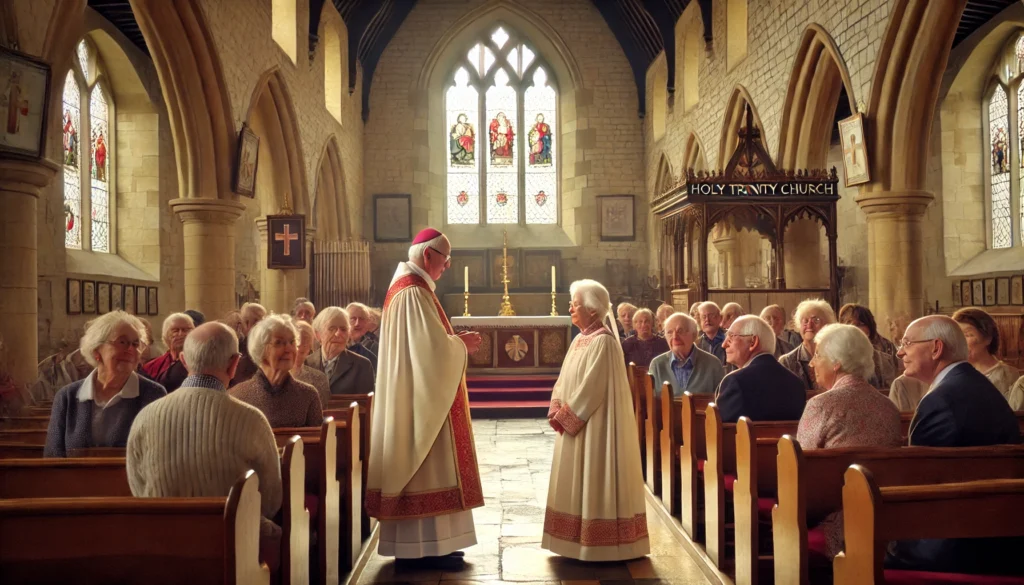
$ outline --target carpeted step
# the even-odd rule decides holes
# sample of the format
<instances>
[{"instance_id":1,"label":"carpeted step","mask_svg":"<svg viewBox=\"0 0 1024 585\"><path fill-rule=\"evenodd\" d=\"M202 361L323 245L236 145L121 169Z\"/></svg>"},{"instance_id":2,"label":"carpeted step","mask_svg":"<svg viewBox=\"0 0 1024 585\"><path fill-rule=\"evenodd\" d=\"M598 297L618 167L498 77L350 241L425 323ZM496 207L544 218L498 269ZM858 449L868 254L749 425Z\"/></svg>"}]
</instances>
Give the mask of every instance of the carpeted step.
<instances>
[{"instance_id":1,"label":"carpeted step","mask_svg":"<svg viewBox=\"0 0 1024 585\"><path fill-rule=\"evenodd\" d=\"M524 376L471 376L467 377L467 385L470 390L478 388L514 388L521 387L525 388L546 386L551 389L558 377L552 376L522 375Z\"/></svg>"},{"instance_id":2,"label":"carpeted step","mask_svg":"<svg viewBox=\"0 0 1024 585\"><path fill-rule=\"evenodd\" d=\"M482 403L471 402L471 416L475 419L497 419L520 418L543 418L547 413L549 406L549 401L498 401Z\"/></svg>"}]
</instances>

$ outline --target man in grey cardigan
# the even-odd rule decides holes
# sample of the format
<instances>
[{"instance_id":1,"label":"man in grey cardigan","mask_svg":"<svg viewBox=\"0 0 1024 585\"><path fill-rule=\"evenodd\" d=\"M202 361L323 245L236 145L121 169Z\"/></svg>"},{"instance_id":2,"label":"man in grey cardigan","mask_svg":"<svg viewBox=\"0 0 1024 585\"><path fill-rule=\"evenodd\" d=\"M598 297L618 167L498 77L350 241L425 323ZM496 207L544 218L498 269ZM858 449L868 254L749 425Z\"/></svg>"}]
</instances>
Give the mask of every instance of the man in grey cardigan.
<instances>
[{"instance_id":1,"label":"man in grey cardigan","mask_svg":"<svg viewBox=\"0 0 1024 585\"><path fill-rule=\"evenodd\" d=\"M688 314L676 312L664 321L664 332L671 351L653 358L648 371L653 377L657 388L661 388L666 381L670 383L674 397L678 397L687 391L693 394L714 394L725 373L723 365L717 357L697 347L695 343L698 333L698 323Z\"/></svg>"}]
</instances>

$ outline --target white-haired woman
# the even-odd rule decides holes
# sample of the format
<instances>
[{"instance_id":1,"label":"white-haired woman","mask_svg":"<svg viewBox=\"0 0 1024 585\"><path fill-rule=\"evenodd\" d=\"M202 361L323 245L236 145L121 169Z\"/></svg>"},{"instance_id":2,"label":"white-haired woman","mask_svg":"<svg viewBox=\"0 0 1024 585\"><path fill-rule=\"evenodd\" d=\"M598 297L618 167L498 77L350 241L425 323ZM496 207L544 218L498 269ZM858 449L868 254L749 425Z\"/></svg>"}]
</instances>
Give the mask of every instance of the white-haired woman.
<instances>
[{"instance_id":1,"label":"white-haired woman","mask_svg":"<svg viewBox=\"0 0 1024 585\"><path fill-rule=\"evenodd\" d=\"M68 450L95 447L125 447L132 422L143 407L167 394L164 388L157 383L138 376L136 371L140 358L145 330L139 319L123 311L112 311L88 323L80 344L81 354L95 369L85 378L65 386L55 394L44 451L44 457L66 457Z\"/></svg>"},{"instance_id":2,"label":"white-haired woman","mask_svg":"<svg viewBox=\"0 0 1024 585\"><path fill-rule=\"evenodd\" d=\"M327 408L330 396L330 385L326 374L306 364L305 361L314 349L315 333L311 324L303 320L293 319L293 323L298 334L298 340L295 360L291 372L295 378L314 387L320 397L323 408Z\"/></svg>"},{"instance_id":3,"label":"white-haired woman","mask_svg":"<svg viewBox=\"0 0 1024 585\"><path fill-rule=\"evenodd\" d=\"M632 321L633 317L638 309L635 305L627 302L623 302L618 304L616 311L620 328L618 332L619 337L623 339L633 335L635 333Z\"/></svg>"},{"instance_id":4,"label":"white-haired woman","mask_svg":"<svg viewBox=\"0 0 1024 585\"><path fill-rule=\"evenodd\" d=\"M188 375L187 369L181 358L185 340L187 336L194 328L194 322L189 314L181 313L173 313L164 320L162 328L162 340L168 349L164 354L147 362L143 367L143 374L162 385L168 393L177 390Z\"/></svg>"},{"instance_id":5,"label":"white-haired woman","mask_svg":"<svg viewBox=\"0 0 1024 585\"><path fill-rule=\"evenodd\" d=\"M638 436L622 350L614 331L609 294L601 284L589 279L572 283L570 311L572 321L581 331L571 344L554 387L548 417L550 424L557 431L541 547L563 556L588 561L608 561L638 558L650 553L643 482L637 442ZM618 529L601 533L600 542L590 538L586 527L596 522L610 523Z\"/></svg>"},{"instance_id":6,"label":"white-haired woman","mask_svg":"<svg viewBox=\"0 0 1024 585\"><path fill-rule=\"evenodd\" d=\"M349 342L349 350L368 359L376 370L379 347L376 337L372 335L368 335L372 326L371 312L370 307L362 303L352 302L345 309L350 321Z\"/></svg>"},{"instance_id":7,"label":"white-haired woman","mask_svg":"<svg viewBox=\"0 0 1024 585\"><path fill-rule=\"evenodd\" d=\"M639 366L647 367L655 357L669 351L669 346L664 337L659 337L654 334L654 313L649 309L644 308L637 311L633 316L632 322L635 334L625 339L622 344L624 356L626 364L633 363Z\"/></svg>"},{"instance_id":8,"label":"white-haired woman","mask_svg":"<svg viewBox=\"0 0 1024 585\"><path fill-rule=\"evenodd\" d=\"M866 380L874 374L876 351L867 336L857 326L833 324L822 328L815 336L815 352L812 357L813 371L818 386L827 390L808 400L798 426L797 439L803 449L829 449L849 447L898 447L902 445L900 412L892 402L880 393ZM822 523L826 538L826 551L830 559L842 549L842 517L840 511L832 514Z\"/></svg>"},{"instance_id":9,"label":"white-haired woman","mask_svg":"<svg viewBox=\"0 0 1024 585\"><path fill-rule=\"evenodd\" d=\"M291 315L297 320L312 324L311 323L316 314L315 305L308 299L304 297L300 297L295 300Z\"/></svg>"},{"instance_id":10,"label":"white-haired woman","mask_svg":"<svg viewBox=\"0 0 1024 585\"><path fill-rule=\"evenodd\" d=\"M281 315L270 315L257 323L249 332L247 350L252 360L257 366L257 372L249 379L231 388L229 394L239 400L255 407L264 413L272 428L291 427L319 427L323 418L320 396L314 387L298 380L290 374L297 356L297 332L289 317Z\"/></svg>"},{"instance_id":11,"label":"white-haired woman","mask_svg":"<svg viewBox=\"0 0 1024 585\"><path fill-rule=\"evenodd\" d=\"M313 322L313 328L320 343L320 350L312 353L306 360L306 364L326 374L329 381L330 394L368 394L374 390L374 369L369 359L355 353L349 348L350 324L347 312L340 307L332 306L322 310Z\"/></svg>"}]
</instances>

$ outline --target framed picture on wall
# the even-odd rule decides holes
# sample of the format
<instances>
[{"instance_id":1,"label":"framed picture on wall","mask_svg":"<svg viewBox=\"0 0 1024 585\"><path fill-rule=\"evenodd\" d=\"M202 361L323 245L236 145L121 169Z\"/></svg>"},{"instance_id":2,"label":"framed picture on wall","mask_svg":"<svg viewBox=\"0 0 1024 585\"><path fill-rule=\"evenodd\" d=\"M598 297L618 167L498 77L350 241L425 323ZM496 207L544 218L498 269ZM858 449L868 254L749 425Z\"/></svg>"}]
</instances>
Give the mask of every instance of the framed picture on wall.
<instances>
[{"instance_id":1,"label":"framed picture on wall","mask_svg":"<svg viewBox=\"0 0 1024 585\"><path fill-rule=\"evenodd\" d=\"M81 314L82 310L82 284L80 280L76 279L67 279L67 314Z\"/></svg>"},{"instance_id":2,"label":"framed picture on wall","mask_svg":"<svg viewBox=\"0 0 1024 585\"><path fill-rule=\"evenodd\" d=\"M1008 277L996 278L996 305L1010 305L1010 280Z\"/></svg>"},{"instance_id":3,"label":"framed picture on wall","mask_svg":"<svg viewBox=\"0 0 1024 585\"><path fill-rule=\"evenodd\" d=\"M972 297L972 281L968 280L963 280L965 281L960 281L961 293L961 299L963 306L970 306L975 304Z\"/></svg>"},{"instance_id":4,"label":"framed picture on wall","mask_svg":"<svg viewBox=\"0 0 1024 585\"><path fill-rule=\"evenodd\" d=\"M135 314L136 310L135 299L135 286L126 284L123 290L123 310L130 314Z\"/></svg>"},{"instance_id":5,"label":"framed picture on wall","mask_svg":"<svg viewBox=\"0 0 1024 585\"><path fill-rule=\"evenodd\" d=\"M96 282L89 280L82 283L82 291L83 307L82 312L85 314L92 314L96 313Z\"/></svg>"},{"instance_id":6,"label":"framed picture on wall","mask_svg":"<svg viewBox=\"0 0 1024 585\"><path fill-rule=\"evenodd\" d=\"M979 307L984 306L983 280L971 280L972 288L972 304Z\"/></svg>"},{"instance_id":7,"label":"framed picture on wall","mask_svg":"<svg viewBox=\"0 0 1024 585\"><path fill-rule=\"evenodd\" d=\"M112 311L123 310L123 285L118 283L110 283L110 307Z\"/></svg>"},{"instance_id":8,"label":"framed picture on wall","mask_svg":"<svg viewBox=\"0 0 1024 585\"><path fill-rule=\"evenodd\" d=\"M412 240L411 225L411 194L380 194L373 196L374 206L374 238L376 242L408 242Z\"/></svg>"},{"instance_id":9,"label":"framed picture on wall","mask_svg":"<svg viewBox=\"0 0 1024 585\"><path fill-rule=\"evenodd\" d=\"M0 152L18 158L38 159L42 156L44 139L47 125L46 114L50 80L50 67L44 62L24 54L4 48L0 48L0 78L5 88L0 105L7 120L6 124L0 126Z\"/></svg>"},{"instance_id":10,"label":"framed picture on wall","mask_svg":"<svg viewBox=\"0 0 1024 585\"><path fill-rule=\"evenodd\" d=\"M959 281L954 281L952 285L952 301L954 307L959 307L963 305L962 300L962 292L961 286Z\"/></svg>"},{"instance_id":11,"label":"framed picture on wall","mask_svg":"<svg viewBox=\"0 0 1024 585\"><path fill-rule=\"evenodd\" d=\"M1011 277L1010 294L1010 303L1014 305L1024 305L1024 276L1019 275Z\"/></svg>"},{"instance_id":12,"label":"framed picture on wall","mask_svg":"<svg viewBox=\"0 0 1024 585\"><path fill-rule=\"evenodd\" d=\"M137 286L135 298L136 306L136 314L142 316L148 314L147 303L147 287L143 286Z\"/></svg>"},{"instance_id":13,"label":"framed picture on wall","mask_svg":"<svg viewBox=\"0 0 1024 585\"><path fill-rule=\"evenodd\" d=\"M158 315L158 287L148 287L148 303L149 315Z\"/></svg>"},{"instance_id":14,"label":"framed picture on wall","mask_svg":"<svg viewBox=\"0 0 1024 585\"><path fill-rule=\"evenodd\" d=\"M996 278L989 278L984 280L984 306L994 306L996 303Z\"/></svg>"},{"instance_id":15,"label":"framed picture on wall","mask_svg":"<svg viewBox=\"0 0 1024 585\"><path fill-rule=\"evenodd\" d=\"M843 154L843 163L845 179L845 186L849 187L869 182L870 176L864 132L863 116L860 112L850 117L838 122L838 126Z\"/></svg>"},{"instance_id":16,"label":"framed picture on wall","mask_svg":"<svg viewBox=\"0 0 1024 585\"><path fill-rule=\"evenodd\" d=\"M250 128L247 124L243 123L239 136L237 158L234 179L234 191L239 194L254 197L254 191L260 139Z\"/></svg>"},{"instance_id":17,"label":"framed picture on wall","mask_svg":"<svg viewBox=\"0 0 1024 585\"><path fill-rule=\"evenodd\" d=\"M600 237L600 241L635 241L634 195L599 195L597 198L598 206Z\"/></svg>"},{"instance_id":18,"label":"framed picture on wall","mask_svg":"<svg viewBox=\"0 0 1024 585\"><path fill-rule=\"evenodd\" d=\"M110 283L104 282L96 282L97 300L97 309L99 314L105 314L111 311L111 306Z\"/></svg>"}]
</instances>

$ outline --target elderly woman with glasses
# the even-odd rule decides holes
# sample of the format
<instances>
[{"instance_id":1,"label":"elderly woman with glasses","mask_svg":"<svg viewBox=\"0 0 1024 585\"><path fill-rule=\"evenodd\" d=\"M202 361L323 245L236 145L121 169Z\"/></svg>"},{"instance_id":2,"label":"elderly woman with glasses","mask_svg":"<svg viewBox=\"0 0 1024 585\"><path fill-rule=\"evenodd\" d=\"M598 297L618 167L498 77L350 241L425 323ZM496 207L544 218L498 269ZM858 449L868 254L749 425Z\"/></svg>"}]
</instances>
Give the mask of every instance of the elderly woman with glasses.
<instances>
[{"instance_id":1,"label":"elderly woman with glasses","mask_svg":"<svg viewBox=\"0 0 1024 585\"><path fill-rule=\"evenodd\" d=\"M166 318L162 327L162 339L168 349L162 356L152 359L143 366L143 374L162 385L168 393L177 390L188 375L187 369L181 358L185 340L187 336L194 328L193 319L186 313L174 313Z\"/></svg>"},{"instance_id":2,"label":"elderly woman with glasses","mask_svg":"<svg viewBox=\"0 0 1024 585\"><path fill-rule=\"evenodd\" d=\"M43 457L66 457L69 450L96 447L125 447L133 421L143 407L167 394L160 384L138 376L136 371L144 344L145 329L139 319L123 311L112 311L88 323L80 344L81 354L94 369L86 378L72 383L58 391L54 398Z\"/></svg>"},{"instance_id":3,"label":"elderly woman with glasses","mask_svg":"<svg viewBox=\"0 0 1024 585\"><path fill-rule=\"evenodd\" d=\"M289 317L281 315L271 315L256 323L249 332L247 350L252 360L257 366L257 372L249 379L231 388L228 393L233 397L257 408L265 415L272 428L291 427L320 427L323 418L321 400L314 387L295 378L291 372L296 361L298 334Z\"/></svg>"}]
</instances>

